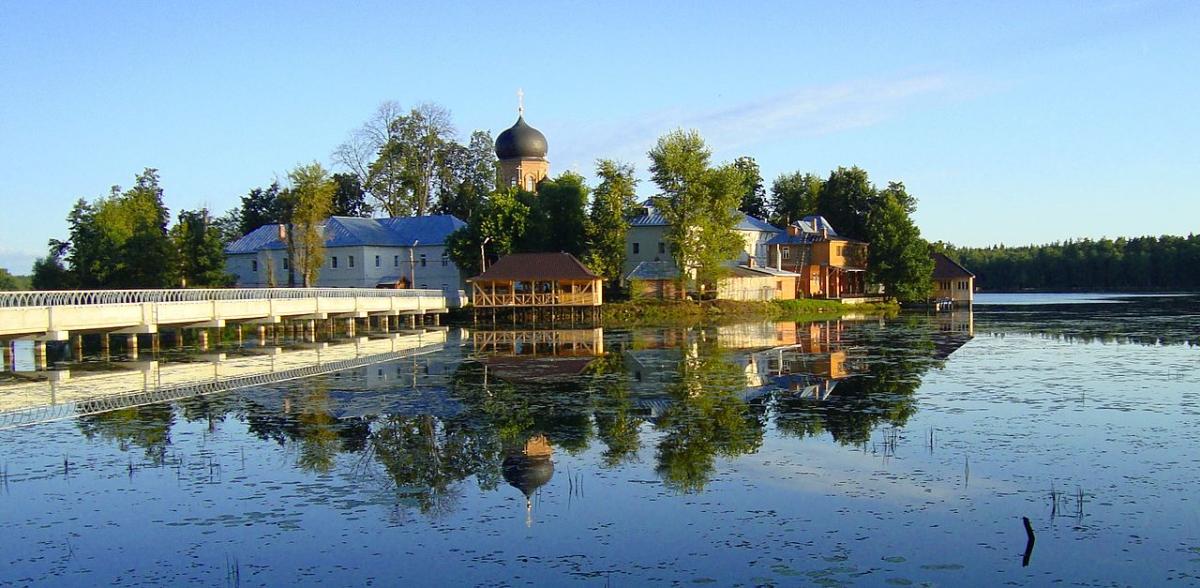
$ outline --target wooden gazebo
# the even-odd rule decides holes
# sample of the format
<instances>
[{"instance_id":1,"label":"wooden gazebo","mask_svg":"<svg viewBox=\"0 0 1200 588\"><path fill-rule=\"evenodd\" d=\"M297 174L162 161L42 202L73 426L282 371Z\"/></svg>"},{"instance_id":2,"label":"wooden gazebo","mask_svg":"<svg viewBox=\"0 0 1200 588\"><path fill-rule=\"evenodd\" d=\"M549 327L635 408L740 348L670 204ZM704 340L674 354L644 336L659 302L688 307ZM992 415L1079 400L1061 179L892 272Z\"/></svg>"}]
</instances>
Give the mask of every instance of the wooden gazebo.
<instances>
[{"instance_id":1,"label":"wooden gazebo","mask_svg":"<svg viewBox=\"0 0 1200 588\"><path fill-rule=\"evenodd\" d=\"M472 303L476 309L509 309L515 312L528 311L534 316L548 309L554 318L557 309L573 312L582 310L585 314L594 314L603 301L602 278L593 273L570 253L530 253L510 254L500 259L480 275L467 280L471 285Z\"/></svg>"}]
</instances>

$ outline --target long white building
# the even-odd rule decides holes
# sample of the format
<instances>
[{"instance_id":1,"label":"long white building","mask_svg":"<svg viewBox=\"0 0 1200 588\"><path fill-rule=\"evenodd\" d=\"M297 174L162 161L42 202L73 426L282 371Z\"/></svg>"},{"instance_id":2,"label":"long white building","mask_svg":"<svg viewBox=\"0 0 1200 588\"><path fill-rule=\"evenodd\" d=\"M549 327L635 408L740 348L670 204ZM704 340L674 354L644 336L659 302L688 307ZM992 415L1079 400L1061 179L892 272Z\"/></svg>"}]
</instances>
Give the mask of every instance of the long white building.
<instances>
[{"instance_id":1,"label":"long white building","mask_svg":"<svg viewBox=\"0 0 1200 588\"><path fill-rule=\"evenodd\" d=\"M315 287L393 287L443 290L452 299L463 286L463 277L446 252L446 238L465 224L450 214L418 217L386 218L331 217L321 227L325 242L324 260ZM236 277L238 287L288 287L289 267L284 226L272 224L258 228L227 247L226 270Z\"/></svg>"}]
</instances>

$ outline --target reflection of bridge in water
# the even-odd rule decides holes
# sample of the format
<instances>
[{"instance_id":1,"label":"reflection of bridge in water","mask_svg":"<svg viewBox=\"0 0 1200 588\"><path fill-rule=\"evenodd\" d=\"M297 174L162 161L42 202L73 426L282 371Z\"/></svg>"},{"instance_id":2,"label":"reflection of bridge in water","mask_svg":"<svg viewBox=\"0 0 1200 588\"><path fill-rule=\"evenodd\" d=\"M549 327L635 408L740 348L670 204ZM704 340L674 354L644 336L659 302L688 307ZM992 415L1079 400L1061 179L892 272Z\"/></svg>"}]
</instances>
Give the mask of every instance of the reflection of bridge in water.
<instances>
[{"instance_id":1,"label":"reflection of bridge in water","mask_svg":"<svg viewBox=\"0 0 1200 588\"><path fill-rule=\"evenodd\" d=\"M227 357L224 353L199 356L195 362L161 364L156 361L130 363L134 369L115 372L86 372L75 375L68 371L44 372L47 379L0 386L0 429L39 423L182 399L190 397L259 386L341 371L442 349L447 340L446 330L434 330L420 333L391 335L375 338L361 337L345 343L310 343L299 349L260 348L245 356Z\"/></svg>"}]
</instances>

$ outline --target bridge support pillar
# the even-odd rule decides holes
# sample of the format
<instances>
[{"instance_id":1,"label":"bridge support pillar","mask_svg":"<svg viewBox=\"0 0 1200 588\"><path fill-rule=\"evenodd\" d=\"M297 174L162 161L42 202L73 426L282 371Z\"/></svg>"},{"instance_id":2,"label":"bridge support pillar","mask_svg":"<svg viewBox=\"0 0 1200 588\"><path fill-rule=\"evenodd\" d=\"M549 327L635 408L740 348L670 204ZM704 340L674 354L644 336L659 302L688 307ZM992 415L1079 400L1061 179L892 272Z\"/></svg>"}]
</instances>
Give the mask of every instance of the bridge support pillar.
<instances>
[{"instance_id":1,"label":"bridge support pillar","mask_svg":"<svg viewBox=\"0 0 1200 588\"><path fill-rule=\"evenodd\" d=\"M355 318L347 318L346 321L346 325L347 335L351 337L355 336Z\"/></svg>"},{"instance_id":2,"label":"bridge support pillar","mask_svg":"<svg viewBox=\"0 0 1200 588\"><path fill-rule=\"evenodd\" d=\"M408 328L415 329L417 325L417 315L408 315L407 323Z\"/></svg>"},{"instance_id":3,"label":"bridge support pillar","mask_svg":"<svg viewBox=\"0 0 1200 588\"><path fill-rule=\"evenodd\" d=\"M440 318L441 314L436 313L432 315L433 317L433 323L436 327L436 325L440 325Z\"/></svg>"},{"instance_id":4,"label":"bridge support pillar","mask_svg":"<svg viewBox=\"0 0 1200 588\"><path fill-rule=\"evenodd\" d=\"M200 329L198 332L198 336L197 347L201 350L207 350L209 345L209 334L207 329Z\"/></svg>"},{"instance_id":5,"label":"bridge support pillar","mask_svg":"<svg viewBox=\"0 0 1200 588\"><path fill-rule=\"evenodd\" d=\"M47 369L47 345L46 341L38 340L40 341L34 341L33 346L35 369L38 370L43 370Z\"/></svg>"},{"instance_id":6,"label":"bridge support pillar","mask_svg":"<svg viewBox=\"0 0 1200 588\"><path fill-rule=\"evenodd\" d=\"M131 334L127 336L127 354L130 359L137 359L139 354L138 345L138 339L136 334Z\"/></svg>"},{"instance_id":7,"label":"bridge support pillar","mask_svg":"<svg viewBox=\"0 0 1200 588\"><path fill-rule=\"evenodd\" d=\"M101 357L104 362L109 362L111 358L111 344L110 335L107 333L101 333Z\"/></svg>"},{"instance_id":8,"label":"bridge support pillar","mask_svg":"<svg viewBox=\"0 0 1200 588\"><path fill-rule=\"evenodd\" d=\"M306 340L309 342L315 342L316 338L316 321L309 319L306 324Z\"/></svg>"},{"instance_id":9,"label":"bridge support pillar","mask_svg":"<svg viewBox=\"0 0 1200 588\"><path fill-rule=\"evenodd\" d=\"M159 333L155 332L156 333L151 334L151 346L152 354L156 355L160 353L161 349L161 341Z\"/></svg>"},{"instance_id":10,"label":"bridge support pillar","mask_svg":"<svg viewBox=\"0 0 1200 588\"><path fill-rule=\"evenodd\" d=\"M70 344L74 361L80 364L83 360L83 336L77 334L72 336Z\"/></svg>"},{"instance_id":11,"label":"bridge support pillar","mask_svg":"<svg viewBox=\"0 0 1200 588\"><path fill-rule=\"evenodd\" d=\"M243 327L240 323L236 328L237 343L240 348L243 344Z\"/></svg>"},{"instance_id":12,"label":"bridge support pillar","mask_svg":"<svg viewBox=\"0 0 1200 588\"><path fill-rule=\"evenodd\" d=\"M2 345L2 350L0 350L0 370L5 371L15 371L14 354L12 346L14 342L5 340L6 341L0 342Z\"/></svg>"},{"instance_id":13,"label":"bridge support pillar","mask_svg":"<svg viewBox=\"0 0 1200 588\"><path fill-rule=\"evenodd\" d=\"M266 326L260 324L257 328L257 338L258 346L266 346Z\"/></svg>"}]
</instances>

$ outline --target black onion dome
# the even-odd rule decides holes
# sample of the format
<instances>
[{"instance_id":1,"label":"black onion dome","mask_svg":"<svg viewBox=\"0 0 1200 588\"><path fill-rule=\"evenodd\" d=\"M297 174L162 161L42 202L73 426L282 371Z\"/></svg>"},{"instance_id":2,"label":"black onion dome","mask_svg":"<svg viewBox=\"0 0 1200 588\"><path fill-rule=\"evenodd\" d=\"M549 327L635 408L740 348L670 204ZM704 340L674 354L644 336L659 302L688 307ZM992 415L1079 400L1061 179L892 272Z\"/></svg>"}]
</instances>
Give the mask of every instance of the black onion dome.
<instances>
[{"instance_id":1,"label":"black onion dome","mask_svg":"<svg viewBox=\"0 0 1200 588\"><path fill-rule=\"evenodd\" d=\"M548 150L546 138L541 132L530 126L524 120L521 115L515 124L508 129L500 133L495 142L495 153L500 160L516 158L544 158Z\"/></svg>"},{"instance_id":2,"label":"black onion dome","mask_svg":"<svg viewBox=\"0 0 1200 588\"><path fill-rule=\"evenodd\" d=\"M528 498L539 488L549 482L554 472L553 464L549 456L534 457L522 455L516 455L505 458L502 464L502 471L504 479L512 486L518 489Z\"/></svg>"}]
</instances>

